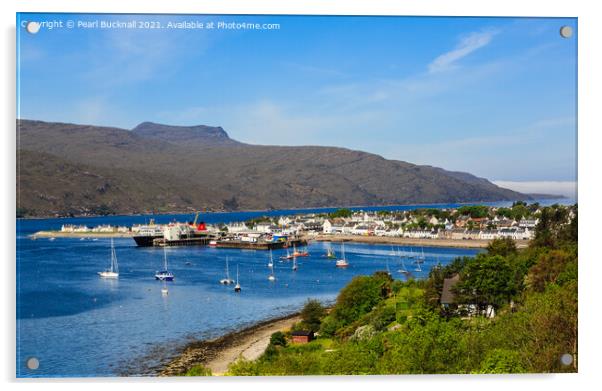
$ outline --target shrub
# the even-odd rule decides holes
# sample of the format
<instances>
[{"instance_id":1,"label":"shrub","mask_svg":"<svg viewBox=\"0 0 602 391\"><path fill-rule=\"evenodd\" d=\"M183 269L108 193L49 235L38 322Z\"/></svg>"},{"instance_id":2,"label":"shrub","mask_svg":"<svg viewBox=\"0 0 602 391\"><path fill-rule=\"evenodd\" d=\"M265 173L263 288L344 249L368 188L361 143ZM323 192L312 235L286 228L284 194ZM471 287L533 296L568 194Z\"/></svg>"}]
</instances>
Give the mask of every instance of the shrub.
<instances>
[{"instance_id":1,"label":"shrub","mask_svg":"<svg viewBox=\"0 0 602 391\"><path fill-rule=\"evenodd\" d=\"M287 344L286 338L284 334L280 331L276 331L278 332L273 333L270 338L270 345L275 346L286 346Z\"/></svg>"},{"instance_id":2,"label":"shrub","mask_svg":"<svg viewBox=\"0 0 602 391\"><path fill-rule=\"evenodd\" d=\"M304 326L309 330L315 332L319 330L321 323L321 319L326 315L326 310L319 301L315 300L308 300L303 308L301 312L301 316Z\"/></svg>"},{"instance_id":3,"label":"shrub","mask_svg":"<svg viewBox=\"0 0 602 391\"><path fill-rule=\"evenodd\" d=\"M481 365L480 371L477 373L488 374L500 374L521 373L525 373L526 370L519 353L515 351L502 349L492 349L486 356Z\"/></svg>"},{"instance_id":4,"label":"shrub","mask_svg":"<svg viewBox=\"0 0 602 391\"><path fill-rule=\"evenodd\" d=\"M185 374L185 376L212 376L212 373L210 369L205 367L201 364L194 366L188 370Z\"/></svg>"}]
</instances>

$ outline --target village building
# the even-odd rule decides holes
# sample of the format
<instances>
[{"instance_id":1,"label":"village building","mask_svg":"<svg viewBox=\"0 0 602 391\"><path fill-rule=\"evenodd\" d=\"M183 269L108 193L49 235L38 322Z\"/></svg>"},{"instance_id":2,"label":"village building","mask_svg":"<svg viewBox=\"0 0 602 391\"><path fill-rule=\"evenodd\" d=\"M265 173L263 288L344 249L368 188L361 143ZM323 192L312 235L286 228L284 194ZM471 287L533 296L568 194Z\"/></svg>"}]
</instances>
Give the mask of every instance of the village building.
<instances>
[{"instance_id":1,"label":"village building","mask_svg":"<svg viewBox=\"0 0 602 391\"><path fill-rule=\"evenodd\" d=\"M255 224L254 229L256 231L266 233L271 233L272 231L271 226L273 225L269 222L263 222Z\"/></svg>"},{"instance_id":2,"label":"village building","mask_svg":"<svg viewBox=\"0 0 602 391\"><path fill-rule=\"evenodd\" d=\"M415 238L430 239L437 238L437 232L430 230L422 230L416 229L418 230L408 230L404 231L402 236L406 238Z\"/></svg>"},{"instance_id":3,"label":"village building","mask_svg":"<svg viewBox=\"0 0 602 391\"><path fill-rule=\"evenodd\" d=\"M459 274L454 274L451 278L444 278L442 291L440 299L440 303L444 308L448 308L451 305L455 304L455 294L453 291L454 286L459 282L460 278Z\"/></svg>"},{"instance_id":4,"label":"village building","mask_svg":"<svg viewBox=\"0 0 602 391\"><path fill-rule=\"evenodd\" d=\"M234 222L232 223L226 224L226 227L229 233L236 233L246 231L249 229L244 222Z\"/></svg>"},{"instance_id":5,"label":"village building","mask_svg":"<svg viewBox=\"0 0 602 391\"><path fill-rule=\"evenodd\" d=\"M309 221L305 223L304 224L304 229L307 231L312 231L316 232L319 231L323 231L323 223L314 221Z\"/></svg>"},{"instance_id":6,"label":"village building","mask_svg":"<svg viewBox=\"0 0 602 391\"><path fill-rule=\"evenodd\" d=\"M278 226L282 227L286 227L287 226L291 223L291 219L289 217L283 216L278 219Z\"/></svg>"},{"instance_id":7,"label":"village building","mask_svg":"<svg viewBox=\"0 0 602 391\"><path fill-rule=\"evenodd\" d=\"M480 239L481 233L481 231L479 230L466 230L464 234L463 239L472 240L476 240Z\"/></svg>"},{"instance_id":8,"label":"village building","mask_svg":"<svg viewBox=\"0 0 602 391\"><path fill-rule=\"evenodd\" d=\"M312 331L302 330L297 330L299 331L294 331L291 333L292 341L293 343L300 344L305 344L311 342L314 338L314 334Z\"/></svg>"},{"instance_id":9,"label":"village building","mask_svg":"<svg viewBox=\"0 0 602 391\"><path fill-rule=\"evenodd\" d=\"M353 229L354 229L356 225L354 222L351 222L344 224L341 231L342 234L350 235L353 234Z\"/></svg>"},{"instance_id":10,"label":"village building","mask_svg":"<svg viewBox=\"0 0 602 391\"><path fill-rule=\"evenodd\" d=\"M499 237L499 233L497 229L492 229L494 230L487 230L481 231L480 235L480 239L485 240L491 240L496 239Z\"/></svg>"},{"instance_id":11,"label":"village building","mask_svg":"<svg viewBox=\"0 0 602 391\"><path fill-rule=\"evenodd\" d=\"M498 227L496 228L509 228L514 226L517 224L515 220L506 218L501 218L503 219L498 220L495 225Z\"/></svg>"},{"instance_id":12,"label":"village building","mask_svg":"<svg viewBox=\"0 0 602 391\"><path fill-rule=\"evenodd\" d=\"M534 229L538 223L540 221L537 219L522 219L518 222L518 226L521 228L525 228Z\"/></svg>"},{"instance_id":13,"label":"village building","mask_svg":"<svg viewBox=\"0 0 602 391\"><path fill-rule=\"evenodd\" d=\"M369 228L371 227L367 225L357 225L355 226L354 226L351 232L354 235L361 235L366 236L374 233L373 229Z\"/></svg>"},{"instance_id":14,"label":"village building","mask_svg":"<svg viewBox=\"0 0 602 391\"><path fill-rule=\"evenodd\" d=\"M456 274L449 278L445 278L443 282L443 286L440 298L440 303L443 308L448 309L456 305L456 296L454 292L454 288L460 281L460 274ZM495 315L495 310L493 306L489 305L484 310L479 313L477 304L461 304L457 306L457 310L465 313L469 316L482 315L488 318L493 318Z\"/></svg>"},{"instance_id":15,"label":"village building","mask_svg":"<svg viewBox=\"0 0 602 391\"><path fill-rule=\"evenodd\" d=\"M460 217L456 219L455 226L458 228L464 228L467 224L470 218L469 216L460 216Z\"/></svg>"}]
</instances>

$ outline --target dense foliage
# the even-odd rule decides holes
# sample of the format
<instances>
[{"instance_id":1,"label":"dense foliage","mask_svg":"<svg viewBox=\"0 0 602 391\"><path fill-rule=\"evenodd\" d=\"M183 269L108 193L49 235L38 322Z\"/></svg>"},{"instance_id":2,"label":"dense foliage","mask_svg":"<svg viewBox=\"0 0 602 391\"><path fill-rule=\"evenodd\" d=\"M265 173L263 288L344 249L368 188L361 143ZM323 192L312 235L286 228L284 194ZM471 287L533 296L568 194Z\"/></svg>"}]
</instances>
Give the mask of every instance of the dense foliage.
<instances>
[{"instance_id":1,"label":"dense foliage","mask_svg":"<svg viewBox=\"0 0 602 391\"><path fill-rule=\"evenodd\" d=\"M378 374L572 372L577 372L577 208L553 206L542 210L541 219L530 247L519 251L509 240L493 241L486 252L472 258L458 258L445 267L434 267L426 281L394 281L385 273L355 277L340 293L332 310L321 318L318 338L308 344L270 345L263 356L252 362L242 360L230 366L229 374L239 375ZM444 279L458 274L461 278L454 289L457 303L444 309L439 303ZM479 315L466 316L464 309L471 306L496 308L496 316L492 318ZM566 353L571 354L574 360L570 365L563 365L559 359Z\"/></svg>"},{"instance_id":2,"label":"dense foliage","mask_svg":"<svg viewBox=\"0 0 602 391\"><path fill-rule=\"evenodd\" d=\"M349 209L345 208L341 208L329 214L330 218L346 218L351 217L353 212Z\"/></svg>"}]
</instances>

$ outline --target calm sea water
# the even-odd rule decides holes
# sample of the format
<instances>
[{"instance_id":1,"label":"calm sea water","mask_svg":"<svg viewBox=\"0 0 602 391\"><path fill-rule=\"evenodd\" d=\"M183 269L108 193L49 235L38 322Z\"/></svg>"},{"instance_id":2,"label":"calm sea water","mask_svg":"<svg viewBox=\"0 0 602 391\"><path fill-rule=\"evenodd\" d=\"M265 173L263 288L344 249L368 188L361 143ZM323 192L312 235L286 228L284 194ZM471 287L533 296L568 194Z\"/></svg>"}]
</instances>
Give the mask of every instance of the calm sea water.
<instances>
[{"instance_id":1,"label":"calm sea water","mask_svg":"<svg viewBox=\"0 0 602 391\"><path fill-rule=\"evenodd\" d=\"M18 377L111 376L127 373L140 375L151 374L152 368L166 362L186 343L196 339L212 338L257 322L297 311L309 297L329 302L335 299L338 291L357 275L366 275L389 267L395 278L404 279L403 275L397 271L400 267L399 259L391 255L391 245L346 244L345 250L350 267L345 270L335 268L334 262L323 257L329 245L339 254L339 245L315 242L309 246L310 257L299 259L297 272L292 272L292 263L278 260L285 250L274 251L276 282L268 281L268 252L200 247L171 248L167 250L170 267L177 279L168 284L169 296L161 295L162 283L155 281L153 275L162 265L163 249L137 248L131 238L114 239L121 277L115 281L101 280L96 273L107 267L110 259L110 243L108 239L86 240L63 238L30 240L27 235L40 230L57 229L64 223L96 225L105 223L130 225L147 221L152 217L158 222L192 219L190 215L164 215L158 216L118 216L95 218L20 220L17 225L17 369ZM478 250L424 247L426 259L421 272L413 272L415 278L426 278L431 267L437 263L446 264L459 256L473 256ZM290 210L265 212L216 213L203 215L208 223L238 221L266 214L276 215L291 214ZM236 294L231 286L219 285L219 279L224 278L226 256L230 261L230 272L234 279L238 266L242 293ZM41 366L36 370L28 370L25 364L29 357L38 357ZM406 261L406 269L413 270L415 266ZM412 209L406 205L396 209Z\"/></svg>"}]
</instances>

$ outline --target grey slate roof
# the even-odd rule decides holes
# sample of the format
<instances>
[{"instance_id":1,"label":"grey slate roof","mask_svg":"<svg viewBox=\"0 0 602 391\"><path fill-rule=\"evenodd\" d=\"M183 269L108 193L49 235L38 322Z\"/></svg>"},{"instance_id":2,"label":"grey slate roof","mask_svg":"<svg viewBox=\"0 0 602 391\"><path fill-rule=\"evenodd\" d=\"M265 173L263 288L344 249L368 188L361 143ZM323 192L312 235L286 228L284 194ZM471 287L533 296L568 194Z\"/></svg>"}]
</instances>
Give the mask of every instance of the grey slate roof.
<instances>
[{"instance_id":1,"label":"grey slate roof","mask_svg":"<svg viewBox=\"0 0 602 391\"><path fill-rule=\"evenodd\" d=\"M444 279L442 292L440 302L442 304L450 304L454 303L455 296L453 292L452 293L452 288L458 283L460 278L459 274L456 274L450 278Z\"/></svg>"}]
</instances>

